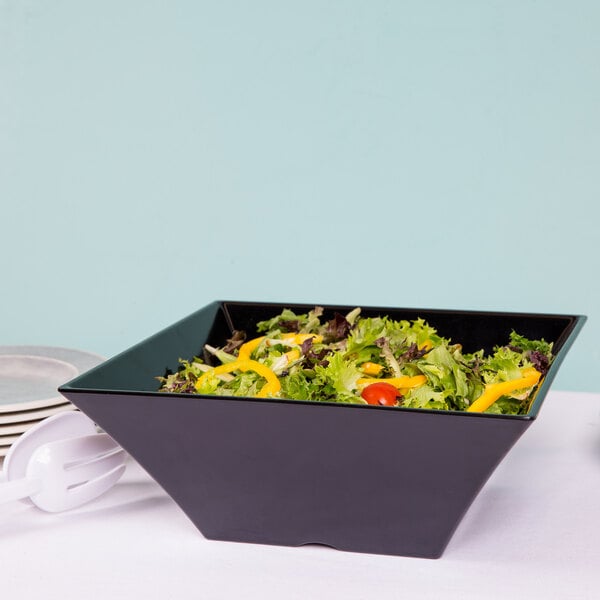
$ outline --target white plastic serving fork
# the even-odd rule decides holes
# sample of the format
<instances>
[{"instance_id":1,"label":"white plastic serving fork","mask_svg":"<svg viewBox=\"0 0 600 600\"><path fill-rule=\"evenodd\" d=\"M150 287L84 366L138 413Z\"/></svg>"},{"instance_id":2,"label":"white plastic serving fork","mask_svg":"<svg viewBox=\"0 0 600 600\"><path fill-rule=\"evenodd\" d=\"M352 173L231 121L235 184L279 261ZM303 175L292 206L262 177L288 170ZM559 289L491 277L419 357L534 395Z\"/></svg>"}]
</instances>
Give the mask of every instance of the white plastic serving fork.
<instances>
[{"instance_id":1,"label":"white plastic serving fork","mask_svg":"<svg viewBox=\"0 0 600 600\"><path fill-rule=\"evenodd\" d=\"M94 499L112 487L125 471L125 453L106 433L97 433L92 421L80 412L65 412L46 419L29 430L12 445L5 459L5 472L7 481L0 483L0 502L29 498L38 507L49 512L58 512L74 508Z\"/></svg>"}]
</instances>

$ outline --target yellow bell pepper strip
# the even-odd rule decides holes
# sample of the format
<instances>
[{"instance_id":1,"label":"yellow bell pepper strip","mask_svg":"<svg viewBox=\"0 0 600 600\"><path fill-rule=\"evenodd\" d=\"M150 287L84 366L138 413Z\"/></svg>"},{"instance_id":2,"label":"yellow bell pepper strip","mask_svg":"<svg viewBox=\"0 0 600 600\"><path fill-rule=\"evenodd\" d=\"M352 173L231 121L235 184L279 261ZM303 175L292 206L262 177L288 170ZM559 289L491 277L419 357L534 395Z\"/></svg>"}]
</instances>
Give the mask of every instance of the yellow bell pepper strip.
<instances>
[{"instance_id":1,"label":"yellow bell pepper strip","mask_svg":"<svg viewBox=\"0 0 600 600\"><path fill-rule=\"evenodd\" d=\"M358 386L363 386L381 382L390 384L399 389L407 389L417 387L424 384L427 380L424 375L419 375L415 376L406 376L391 378L383 378L379 379L375 378L359 378L356 382Z\"/></svg>"},{"instance_id":2,"label":"yellow bell pepper strip","mask_svg":"<svg viewBox=\"0 0 600 600\"><path fill-rule=\"evenodd\" d=\"M484 412L501 397L511 392L531 387L537 384L540 378L541 373L535 369L531 368L521 370L522 377L517 379L486 385L483 393L467 408L467 412Z\"/></svg>"},{"instance_id":3,"label":"yellow bell pepper strip","mask_svg":"<svg viewBox=\"0 0 600 600\"><path fill-rule=\"evenodd\" d=\"M433 348L433 344L431 340L430 339L426 339L419 347L419 350L425 350L423 349L430 350Z\"/></svg>"},{"instance_id":4,"label":"yellow bell pepper strip","mask_svg":"<svg viewBox=\"0 0 600 600\"><path fill-rule=\"evenodd\" d=\"M362 364L359 368L364 374L369 375L376 376L380 374L383 369L382 365L368 361Z\"/></svg>"},{"instance_id":5,"label":"yellow bell pepper strip","mask_svg":"<svg viewBox=\"0 0 600 600\"><path fill-rule=\"evenodd\" d=\"M265 338L265 336L260 336L249 341L240 346L238 353L238 360L246 360L250 359L251 355Z\"/></svg>"},{"instance_id":6,"label":"yellow bell pepper strip","mask_svg":"<svg viewBox=\"0 0 600 600\"><path fill-rule=\"evenodd\" d=\"M288 364L297 360L300 358L300 353L298 350L294 348L283 355L287 357L287 362Z\"/></svg>"},{"instance_id":7,"label":"yellow bell pepper strip","mask_svg":"<svg viewBox=\"0 0 600 600\"><path fill-rule=\"evenodd\" d=\"M290 333L282 335L282 339L289 343L300 345L308 339L313 338L313 343L319 343L323 341L323 337L321 335L313 334L299 334ZM273 340L273 344L277 344L277 340Z\"/></svg>"},{"instance_id":8,"label":"yellow bell pepper strip","mask_svg":"<svg viewBox=\"0 0 600 600\"><path fill-rule=\"evenodd\" d=\"M266 379L267 383L263 386L256 396L262 398L276 394L281 389L281 385L277 377L270 368L263 364L250 359L239 359L233 362L221 365L205 373L196 381L195 386L198 391L211 374L216 375L227 373L236 370L245 371L250 370L254 371Z\"/></svg>"}]
</instances>

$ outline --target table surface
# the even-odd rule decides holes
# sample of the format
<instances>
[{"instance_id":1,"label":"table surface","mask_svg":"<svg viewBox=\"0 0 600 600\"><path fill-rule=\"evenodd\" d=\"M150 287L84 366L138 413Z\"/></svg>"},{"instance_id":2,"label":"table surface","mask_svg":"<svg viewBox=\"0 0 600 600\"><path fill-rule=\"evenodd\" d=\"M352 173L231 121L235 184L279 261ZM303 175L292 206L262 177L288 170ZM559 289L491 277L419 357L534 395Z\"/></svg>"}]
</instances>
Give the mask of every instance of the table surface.
<instances>
[{"instance_id":1,"label":"table surface","mask_svg":"<svg viewBox=\"0 0 600 600\"><path fill-rule=\"evenodd\" d=\"M488 481L463 520L441 559L433 560L349 553L318 546L294 548L211 541L205 539L164 491L131 458L122 480L104 496L77 510L60 514L48 514L18 501L0 506L0 586L3 598L84 598L94 594L112 598L180 598L194 595L204 598L343 598L347 600L362 598L489 599L510 597L555 599L600 598L600 394L557 392L550 393L539 416Z\"/></svg>"}]
</instances>

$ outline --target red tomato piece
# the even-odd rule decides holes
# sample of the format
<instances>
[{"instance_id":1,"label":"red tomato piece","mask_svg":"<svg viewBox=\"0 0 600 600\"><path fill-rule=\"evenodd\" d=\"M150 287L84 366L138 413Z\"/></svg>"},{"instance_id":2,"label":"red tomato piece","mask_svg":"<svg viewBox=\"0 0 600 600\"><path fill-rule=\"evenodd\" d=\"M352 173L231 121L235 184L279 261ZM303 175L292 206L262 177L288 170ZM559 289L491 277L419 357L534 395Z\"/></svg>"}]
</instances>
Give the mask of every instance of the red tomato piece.
<instances>
[{"instance_id":1,"label":"red tomato piece","mask_svg":"<svg viewBox=\"0 0 600 600\"><path fill-rule=\"evenodd\" d=\"M365 387L362 391L361 396L368 404L375 405L392 406L396 404L396 399L399 394L397 389L391 384L383 382L376 382Z\"/></svg>"}]
</instances>

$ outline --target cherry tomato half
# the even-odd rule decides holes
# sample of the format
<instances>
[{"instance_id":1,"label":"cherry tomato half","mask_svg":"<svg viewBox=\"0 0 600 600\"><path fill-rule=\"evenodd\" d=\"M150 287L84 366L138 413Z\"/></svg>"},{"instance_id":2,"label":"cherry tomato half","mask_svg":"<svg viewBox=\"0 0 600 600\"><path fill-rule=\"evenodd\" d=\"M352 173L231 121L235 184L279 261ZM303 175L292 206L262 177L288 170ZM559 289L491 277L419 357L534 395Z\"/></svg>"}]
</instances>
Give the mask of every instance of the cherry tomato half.
<instances>
[{"instance_id":1,"label":"cherry tomato half","mask_svg":"<svg viewBox=\"0 0 600 600\"><path fill-rule=\"evenodd\" d=\"M391 384L383 382L378 382L366 386L362 391L361 396L368 404L375 405L392 406L396 404L396 399L399 394L397 389Z\"/></svg>"}]
</instances>

